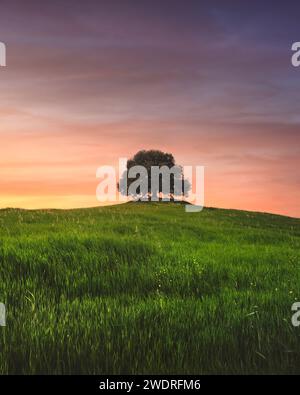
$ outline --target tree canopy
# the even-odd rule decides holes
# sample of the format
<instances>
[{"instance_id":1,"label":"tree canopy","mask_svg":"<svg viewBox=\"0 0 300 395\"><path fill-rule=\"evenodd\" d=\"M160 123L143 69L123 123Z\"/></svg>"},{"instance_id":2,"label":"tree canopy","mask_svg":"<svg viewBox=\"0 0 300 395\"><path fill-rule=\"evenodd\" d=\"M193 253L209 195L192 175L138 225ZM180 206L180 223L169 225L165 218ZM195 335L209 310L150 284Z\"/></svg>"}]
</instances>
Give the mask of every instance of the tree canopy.
<instances>
[{"instance_id":1,"label":"tree canopy","mask_svg":"<svg viewBox=\"0 0 300 395\"><path fill-rule=\"evenodd\" d=\"M123 174L118 185L119 191L124 195L133 197L134 200L153 201L161 200L168 201L180 200L182 197L187 196L191 188L191 184L188 180L184 179L183 168L176 164L174 156L170 153L166 153L159 150L141 150L135 154L132 158L127 161L127 169Z\"/></svg>"}]
</instances>

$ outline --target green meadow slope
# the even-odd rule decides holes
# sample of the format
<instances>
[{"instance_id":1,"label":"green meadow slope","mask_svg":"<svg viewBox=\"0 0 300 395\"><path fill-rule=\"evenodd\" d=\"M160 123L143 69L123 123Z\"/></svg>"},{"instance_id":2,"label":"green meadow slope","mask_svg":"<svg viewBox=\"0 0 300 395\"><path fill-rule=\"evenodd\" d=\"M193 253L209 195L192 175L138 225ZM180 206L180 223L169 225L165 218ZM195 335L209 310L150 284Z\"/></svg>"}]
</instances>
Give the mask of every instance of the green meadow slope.
<instances>
[{"instance_id":1,"label":"green meadow slope","mask_svg":"<svg viewBox=\"0 0 300 395\"><path fill-rule=\"evenodd\" d=\"M300 329L291 325L291 306L294 301L300 301L300 220L268 214L206 208L200 213L186 214L182 205L159 203L142 204L134 203L103 208L62 211L58 210L25 211L9 209L0 211L0 301L7 305L7 327L0 327L0 373L89 373L93 374L118 373L188 373L192 374L239 373L300 373Z\"/></svg>"}]
</instances>

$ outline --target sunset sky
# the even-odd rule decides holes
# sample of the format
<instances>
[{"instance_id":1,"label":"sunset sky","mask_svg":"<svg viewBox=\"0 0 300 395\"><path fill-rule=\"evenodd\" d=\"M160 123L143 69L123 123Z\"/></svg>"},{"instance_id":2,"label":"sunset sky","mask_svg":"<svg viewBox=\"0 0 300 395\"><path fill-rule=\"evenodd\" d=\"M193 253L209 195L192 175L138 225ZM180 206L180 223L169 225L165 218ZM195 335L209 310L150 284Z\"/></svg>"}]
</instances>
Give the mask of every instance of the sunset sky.
<instances>
[{"instance_id":1,"label":"sunset sky","mask_svg":"<svg viewBox=\"0 0 300 395\"><path fill-rule=\"evenodd\" d=\"M106 0L64 1L2 0L0 6L0 41L7 44L7 67L0 67L0 207L47 208L98 206L95 193L97 185L96 168L102 165L117 165L119 157L130 157L138 150L152 148L172 152L180 165L205 165L205 205L210 206L265 211L300 217L300 69L291 65L291 43L300 40L300 1L282 1L280 6L273 1L266 1L253 5L247 1Z\"/></svg>"}]
</instances>

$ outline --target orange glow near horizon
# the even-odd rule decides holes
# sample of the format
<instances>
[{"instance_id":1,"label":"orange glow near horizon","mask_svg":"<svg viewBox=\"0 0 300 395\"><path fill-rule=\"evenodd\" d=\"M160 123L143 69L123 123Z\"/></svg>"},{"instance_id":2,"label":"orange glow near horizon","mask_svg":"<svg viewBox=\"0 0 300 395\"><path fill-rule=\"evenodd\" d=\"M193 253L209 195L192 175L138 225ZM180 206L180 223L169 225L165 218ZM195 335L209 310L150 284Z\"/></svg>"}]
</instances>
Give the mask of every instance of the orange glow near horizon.
<instances>
[{"instance_id":1,"label":"orange glow near horizon","mask_svg":"<svg viewBox=\"0 0 300 395\"><path fill-rule=\"evenodd\" d=\"M140 149L158 148L173 153L178 163L184 165L205 165L205 205L209 206L271 212L299 217L300 209L297 186L293 186L293 174L289 173L290 168L299 168L299 157L286 154L289 147L297 143L297 135L293 133L283 143L280 137L282 130L264 130L264 135L254 131L241 138L238 131L231 126L228 130L222 125L200 125L193 123L174 124L171 120L167 123L155 122L136 122L92 125L84 127L85 133L81 133L79 127L73 124L68 125L64 122L46 122L43 131L30 133L31 126L40 120L34 116L29 117L18 125L18 115L9 115L13 121L6 124L6 129L12 130L2 141L0 149L1 154L0 179L1 190L0 201L0 208L12 207L33 209L48 208L74 208L99 206L95 193L99 180L95 178L97 166L108 165L117 166L119 157L130 157ZM181 133L171 134L175 128L185 128L191 138L189 142ZM141 144L138 132L146 136ZM105 138L99 138L97 133L105 134ZM274 156L274 149L282 155ZM157 132L150 134L149 129ZM166 132L160 137L161 130ZM269 149L272 141L272 151Z\"/></svg>"}]
</instances>

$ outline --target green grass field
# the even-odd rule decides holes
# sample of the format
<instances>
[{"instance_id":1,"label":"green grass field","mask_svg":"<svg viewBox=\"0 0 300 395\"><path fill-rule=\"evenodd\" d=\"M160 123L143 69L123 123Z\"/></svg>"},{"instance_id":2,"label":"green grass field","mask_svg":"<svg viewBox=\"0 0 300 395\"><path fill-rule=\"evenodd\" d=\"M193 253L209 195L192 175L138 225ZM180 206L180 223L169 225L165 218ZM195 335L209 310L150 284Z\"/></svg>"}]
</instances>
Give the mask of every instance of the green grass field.
<instances>
[{"instance_id":1,"label":"green grass field","mask_svg":"<svg viewBox=\"0 0 300 395\"><path fill-rule=\"evenodd\" d=\"M0 301L7 305L7 327L0 327L0 373L59 374L83 373L94 374L161 374L300 373L300 329L291 325L291 304L300 299L300 220L286 217L232 210L206 209L199 213L187 214L181 205L161 203L131 203L111 207L65 211L61 210L30 211L9 209L0 211Z\"/></svg>"}]
</instances>

